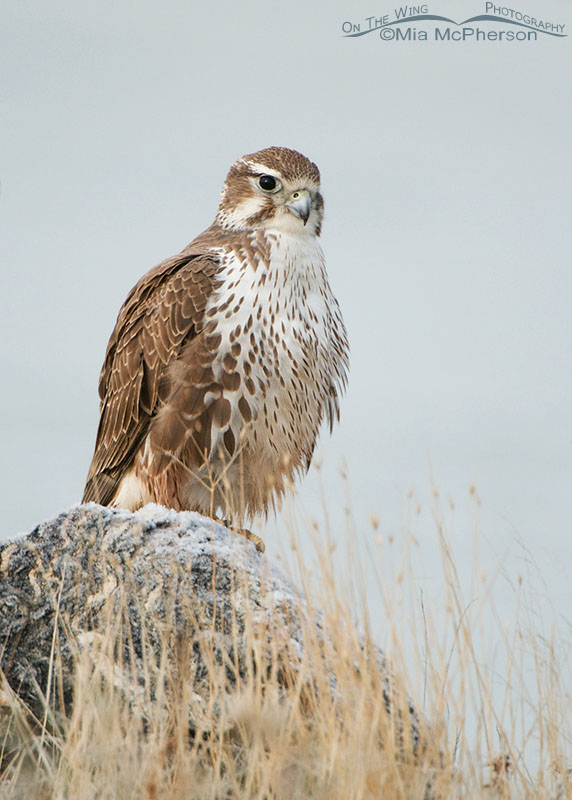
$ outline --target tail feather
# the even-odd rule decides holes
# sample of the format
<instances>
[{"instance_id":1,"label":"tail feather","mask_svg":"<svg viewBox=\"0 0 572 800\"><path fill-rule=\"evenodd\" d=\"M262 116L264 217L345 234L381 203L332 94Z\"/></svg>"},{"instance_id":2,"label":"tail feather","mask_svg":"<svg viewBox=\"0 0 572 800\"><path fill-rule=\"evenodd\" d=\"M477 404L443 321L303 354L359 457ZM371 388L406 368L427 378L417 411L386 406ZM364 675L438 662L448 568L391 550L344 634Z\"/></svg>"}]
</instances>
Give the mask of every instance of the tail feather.
<instances>
[{"instance_id":1,"label":"tail feather","mask_svg":"<svg viewBox=\"0 0 572 800\"><path fill-rule=\"evenodd\" d=\"M93 475L89 475L84 490L82 503L93 502L106 506L111 504L116 494L119 483L119 475L106 472L100 472Z\"/></svg>"}]
</instances>

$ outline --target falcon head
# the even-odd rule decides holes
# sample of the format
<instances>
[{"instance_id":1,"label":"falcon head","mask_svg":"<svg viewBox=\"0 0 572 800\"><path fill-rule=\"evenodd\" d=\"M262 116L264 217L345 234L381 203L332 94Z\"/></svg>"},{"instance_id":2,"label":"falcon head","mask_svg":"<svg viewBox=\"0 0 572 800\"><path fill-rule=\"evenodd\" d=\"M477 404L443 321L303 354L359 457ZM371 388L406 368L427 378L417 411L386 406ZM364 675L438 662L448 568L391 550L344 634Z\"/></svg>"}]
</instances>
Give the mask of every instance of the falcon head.
<instances>
[{"instance_id":1,"label":"falcon head","mask_svg":"<svg viewBox=\"0 0 572 800\"><path fill-rule=\"evenodd\" d=\"M258 152L244 156L233 164L224 182L216 223L226 230L244 230L261 229L319 236L323 215L323 201L320 191L320 174L316 165L299 152L284 147L271 147Z\"/></svg>"}]
</instances>

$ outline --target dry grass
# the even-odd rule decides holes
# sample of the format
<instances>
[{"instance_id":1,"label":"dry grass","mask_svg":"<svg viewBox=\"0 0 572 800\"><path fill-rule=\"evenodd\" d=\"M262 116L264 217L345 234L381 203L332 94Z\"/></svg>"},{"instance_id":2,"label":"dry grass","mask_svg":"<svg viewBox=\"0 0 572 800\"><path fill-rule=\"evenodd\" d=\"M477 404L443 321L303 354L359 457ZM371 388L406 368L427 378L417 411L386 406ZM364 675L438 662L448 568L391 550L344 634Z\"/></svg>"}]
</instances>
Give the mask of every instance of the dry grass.
<instances>
[{"instance_id":1,"label":"dry grass","mask_svg":"<svg viewBox=\"0 0 572 800\"><path fill-rule=\"evenodd\" d=\"M305 636L307 652L302 665L285 674L285 664L265 668L255 628L251 628L253 664L242 681L229 681L227 667L214 657L209 660L209 698L202 702L190 681L184 653L167 636L160 654L151 649L137 693L126 691L120 675L131 666L117 663L116 653L122 619L108 618L77 656L73 710L67 714L58 702L47 698L42 719L34 718L5 684L0 695L2 770L0 796L3 800L142 798L168 800L324 798L328 800L368 798L571 798L570 699L560 687L559 674L570 667L553 639L544 640L516 619L511 631L488 625L495 616L490 589L481 582L479 606L464 597L441 516L437 511L435 545L440 549L443 572L443 594L435 604L422 599L415 590L409 549L399 554L391 580L384 574L377 596L376 617L383 608L385 650L402 685L407 687L421 716L421 744L415 749L407 726L400 726L398 713L387 715L382 681L371 654L370 614L363 586L372 582L363 564L352 564L350 579L340 579L335 546L327 534L315 529L316 560L309 569L293 539L290 567L312 603L323 611L327 645L309 626ZM483 662L483 636L486 644L496 637L505 654L500 681L496 665ZM406 718L406 696L393 697L393 704ZM373 519L373 535L382 551L386 544ZM58 674L58 647L54 647L53 673Z\"/></svg>"}]
</instances>

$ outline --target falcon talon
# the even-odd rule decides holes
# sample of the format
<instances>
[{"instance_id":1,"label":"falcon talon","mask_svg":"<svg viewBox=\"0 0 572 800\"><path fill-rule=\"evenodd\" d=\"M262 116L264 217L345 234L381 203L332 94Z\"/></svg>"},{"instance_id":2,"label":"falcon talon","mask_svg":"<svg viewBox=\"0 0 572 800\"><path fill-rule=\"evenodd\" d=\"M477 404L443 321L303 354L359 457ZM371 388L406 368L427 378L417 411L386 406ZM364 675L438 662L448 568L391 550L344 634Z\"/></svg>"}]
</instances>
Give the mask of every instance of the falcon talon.
<instances>
[{"instance_id":1,"label":"falcon talon","mask_svg":"<svg viewBox=\"0 0 572 800\"><path fill-rule=\"evenodd\" d=\"M232 522L225 518L226 519L217 519L216 521L224 525L227 529L244 537L255 545L257 551L261 553L265 553L265 545L262 539L247 529L234 527L233 528Z\"/></svg>"},{"instance_id":2,"label":"falcon talon","mask_svg":"<svg viewBox=\"0 0 572 800\"><path fill-rule=\"evenodd\" d=\"M150 502L209 515L214 511L236 519L267 514L293 486L295 477L309 468L322 421L332 424L339 418L339 400L347 382L349 346L340 308L330 288L319 240L324 215L318 167L302 154L285 147L271 147L237 159L226 176L215 221L179 254L167 259L143 276L126 298L109 341L99 381L100 417L94 454L82 500L134 510ZM238 530L263 551L263 541L248 531Z\"/></svg>"},{"instance_id":3,"label":"falcon talon","mask_svg":"<svg viewBox=\"0 0 572 800\"><path fill-rule=\"evenodd\" d=\"M255 545L256 550L261 553L265 553L265 545L263 540L259 537L247 529L230 527L231 531L244 537Z\"/></svg>"}]
</instances>

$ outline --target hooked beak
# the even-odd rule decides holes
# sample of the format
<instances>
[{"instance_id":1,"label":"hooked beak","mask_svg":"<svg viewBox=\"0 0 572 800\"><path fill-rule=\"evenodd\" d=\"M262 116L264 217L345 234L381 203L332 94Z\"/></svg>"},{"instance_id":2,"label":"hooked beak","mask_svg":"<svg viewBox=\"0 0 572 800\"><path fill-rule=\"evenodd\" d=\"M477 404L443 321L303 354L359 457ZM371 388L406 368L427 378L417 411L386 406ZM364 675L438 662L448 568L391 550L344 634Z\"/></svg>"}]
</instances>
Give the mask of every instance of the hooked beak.
<instances>
[{"instance_id":1,"label":"hooked beak","mask_svg":"<svg viewBox=\"0 0 572 800\"><path fill-rule=\"evenodd\" d=\"M310 193L306 189L293 192L285 204L287 209L295 216L303 220L304 225L307 223L311 209L311 202Z\"/></svg>"}]
</instances>

